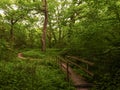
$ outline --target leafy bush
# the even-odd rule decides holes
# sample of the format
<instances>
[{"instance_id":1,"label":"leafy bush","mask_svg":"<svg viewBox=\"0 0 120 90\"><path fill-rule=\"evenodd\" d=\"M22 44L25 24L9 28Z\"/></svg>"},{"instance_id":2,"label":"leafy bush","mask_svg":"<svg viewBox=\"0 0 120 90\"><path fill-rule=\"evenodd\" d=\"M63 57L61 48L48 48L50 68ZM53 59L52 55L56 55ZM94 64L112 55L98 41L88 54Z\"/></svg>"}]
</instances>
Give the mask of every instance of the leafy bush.
<instances>
[{"instance_id":1,"label":"leafy bush","mask_svg":"<svg viewBox=\"0 0 120 90\"><path fill-rule=\"evenodd\" d=\"M57 68L53 66L55 65L52 65L52 63L48 61L44 62L44 60L42 61L30 61L32 62L24 61L8 62L1 61L0 64L0 89L3 90L74 90L74 88L73 87L69 85L69 83L64 80L65 76L65 75L61 73L61 71Z\"/></svg>"},{"instance_id":2,"label":"leafy bush","mask_svg":"<svg viewBox=\"0 0 120 90\"><path fill-rule=\"evenodd\" d=\"M0 39L1 40L0 43L0 60L2 60L9 61L7 60L13 59L13 58L15 54L13 50L12 51L12 47L11 49L9 43L4 40L5 39Z\"/></svg>"}]
</instances>

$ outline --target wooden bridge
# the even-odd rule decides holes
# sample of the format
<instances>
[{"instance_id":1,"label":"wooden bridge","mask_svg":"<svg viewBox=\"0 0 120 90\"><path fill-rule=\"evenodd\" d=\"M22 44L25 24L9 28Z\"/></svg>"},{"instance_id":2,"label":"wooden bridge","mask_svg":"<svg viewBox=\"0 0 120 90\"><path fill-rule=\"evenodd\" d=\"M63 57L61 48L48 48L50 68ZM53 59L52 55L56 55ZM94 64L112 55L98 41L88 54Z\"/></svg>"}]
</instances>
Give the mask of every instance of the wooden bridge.
<instances>
[{"instance_id":1,"label":"wooden bridge","mask_svg":"<svg viewBox=\"0 0 120 90\"><path fill-rule=\"evenodd\" d=\"M77 58L79 57L72 56L68 56L64 58L63 58L59 56L57 57L58 63L61 69L65 72L67 77L67 81L69 81L71 79L73 83L76 88L76 90L88 90L94 85L92 83L88 83L85 78L84 78L80 75L75 72L71 67L70 65L73 65L77 67L81 70L85 72L87 72L85 73L91 76L95 75L90 71L88 70L89 68L89 66L93 66L95 64L93 63L83 59ZM86 64L86 68L81 66L78 64L76 63L82 63Z\"/></svg>"}]
</instances>

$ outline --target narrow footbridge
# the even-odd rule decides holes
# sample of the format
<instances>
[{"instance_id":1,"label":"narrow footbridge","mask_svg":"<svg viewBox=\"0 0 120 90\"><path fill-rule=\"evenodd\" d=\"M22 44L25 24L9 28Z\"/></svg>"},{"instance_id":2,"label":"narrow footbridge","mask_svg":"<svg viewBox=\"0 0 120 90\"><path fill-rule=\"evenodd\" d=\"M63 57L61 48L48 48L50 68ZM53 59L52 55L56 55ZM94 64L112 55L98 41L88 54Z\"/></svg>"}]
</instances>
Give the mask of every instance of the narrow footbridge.
<instances>
[{"instance_id":1,"label":"narrow footbridge","mask_svg":"<svg viewBox=\"0 0 120 90\"><path fill-rule=\"evenodd\" d=\"M78 68L83 71L87 74L91 76L92 77L95 75L90 71L89 70L89 66L94 66L94 63L83 59L77 58L79 57L71 56L67 56L64 58L59 56L57 57L58 63L59 65L63 72L64 71L65 72L67 77L67 81L70 81L71 80L76 88L76 90L88 90L94 85L92 83L88 83L86 79L84 78L79 74L74 71L71 66L76 66L74 67ZM84 67L79 64L82 64L80 63L85 64Z\"/></svg>"}]
</instances>

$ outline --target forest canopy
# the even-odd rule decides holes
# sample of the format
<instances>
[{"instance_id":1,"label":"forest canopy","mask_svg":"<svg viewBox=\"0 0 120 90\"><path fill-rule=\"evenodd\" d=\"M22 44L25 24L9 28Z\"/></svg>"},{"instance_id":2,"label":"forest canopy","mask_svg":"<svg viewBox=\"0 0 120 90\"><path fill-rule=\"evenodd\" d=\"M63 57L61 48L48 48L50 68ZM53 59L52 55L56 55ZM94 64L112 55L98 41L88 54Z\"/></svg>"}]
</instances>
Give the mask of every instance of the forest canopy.
<instances>
[{"instance_id":1,"label":"forest canopy","mask_svg":"<svg viewBox=\"0 0 120 90\"><path fill-rule=\"evenodd\" d=\"M120 61L119 62L120 54L120 0L2 0L0 3L0 60L6 60L8 61L14 58L17 49L18 50L28 48L32 49L36 48L43 51L47 51L45 50L51 48L59 49L61 57L68 55L78 56L84 58L96 63L93 70L95 74L93 81L98 84L99 90L119 90L120 88ZM8 56L5 54L8 53Z\"/></svg>"}]
</instances>

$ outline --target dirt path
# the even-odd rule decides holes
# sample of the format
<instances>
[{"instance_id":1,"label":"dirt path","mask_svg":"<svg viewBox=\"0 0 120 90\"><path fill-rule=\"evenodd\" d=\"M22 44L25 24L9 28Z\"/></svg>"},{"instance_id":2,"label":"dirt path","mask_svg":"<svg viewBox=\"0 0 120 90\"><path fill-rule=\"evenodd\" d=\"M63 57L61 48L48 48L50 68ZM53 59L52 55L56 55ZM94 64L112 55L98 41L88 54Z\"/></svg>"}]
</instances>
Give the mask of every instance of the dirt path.
<instances>
[{"instance_id":1,"label":"dirt path","mask_svg":"<svg viewBox=\"0 0 120 90\"><path fill-rule=\"evenodd\" d=\"M76 90L89 90L89 87L92 85L89 83L87 83L85 79L79 75L75 73L72 69L73 68L68 67L69 76L73 83L76 88ZM67 65L65 63L61 63L61 67L64 72L68 72L65 70L67 69Z\"/></svg>"},{"instance_id":2,"label":"dirt path","mask_svg":"<svg viewBox=\"0 0 120 90\"><path fill-rule=\"evenodd\" d=\"M18 55L18 59L19 58L23 60L40 60L40 59L28 57L24 57L22 53L18 53L17 57Z\"/></svg>"},{"instance_id":3,"label":"dirt path","mask_svg":"<svg viewBox=\"0 0 120 90\"><path fill-rule=\"evenodd\" d=\"M23 59L28 59L22 56L24 55L22 53L18 53L18 58Z\"/></svg>"},{"instance_id":4,"label":"dirt path","mask_svg":"<svg viewBox=\"0 0 120 90\"><path fill-rule=\"evenodd\" d=\"M89 87L92 85L89 83L87 83L85 79L79 75L75 73L72 69L73 68L68 67L68 71L69 74L68 75L72 81L74 85L76 88L76 90L89 90ZM34 60L38 60L40 59L26 58L24 57L22 53L18 53L18 58L25 60L24 59ZM61 68L64 72L68 72L65 70L67 70L67 65L65 63L61 63Z\"/></svg>"}]
</instances>

